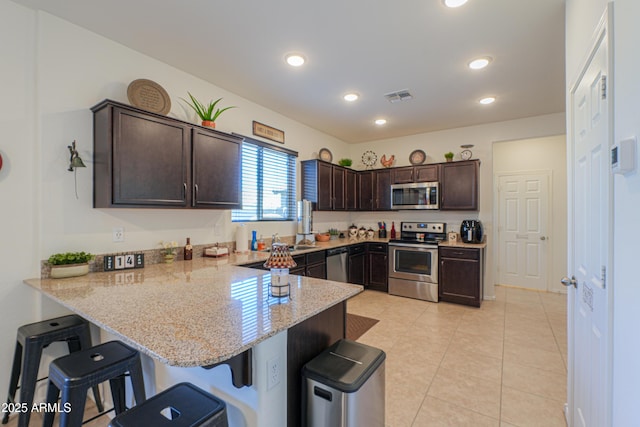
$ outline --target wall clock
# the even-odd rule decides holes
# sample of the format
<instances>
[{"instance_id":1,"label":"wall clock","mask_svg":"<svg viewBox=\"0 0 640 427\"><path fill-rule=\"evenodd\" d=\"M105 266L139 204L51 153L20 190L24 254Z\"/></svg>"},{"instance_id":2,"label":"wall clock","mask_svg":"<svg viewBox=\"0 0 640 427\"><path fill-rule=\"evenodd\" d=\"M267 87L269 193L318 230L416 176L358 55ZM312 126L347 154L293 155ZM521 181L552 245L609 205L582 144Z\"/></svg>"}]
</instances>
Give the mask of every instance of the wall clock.
<instances>
[{"instance_id":1,"label":"wall clock","mask_svg":"<svg viewBox=\"0 0 640 427\"><path fill-rule=\"evenodd\" d=\"M415 150L409 155L409 160L412 165L418 165L423 163L426 159L426 155L424 151L420 150Z\"/></svg>"},{"instance_id":2,"label":"wall clock","mask_svg":"<svg viewBox=\"0 0 640 427\"><path fill-rule=\"evenodd\" d=\"M472 151L470 149L475 145L471 144L460 145L462 149L463 147L463 151L461 151L460 156L462 160L467 160L471 159L472 155Z\"/></svg>"},{"instance_id":3,"label":"wall clock","mask_svg":"<svg viewBox=\"0 0 640 427\"><path fill-rule=\"evenodd\" d=\"M374 152L369 150L369 151L364 152L362 156L362 163L368 168L366 169L370 169L376 164L378 157L377 159L377 155Z\"/></svg>"}]
</instances>

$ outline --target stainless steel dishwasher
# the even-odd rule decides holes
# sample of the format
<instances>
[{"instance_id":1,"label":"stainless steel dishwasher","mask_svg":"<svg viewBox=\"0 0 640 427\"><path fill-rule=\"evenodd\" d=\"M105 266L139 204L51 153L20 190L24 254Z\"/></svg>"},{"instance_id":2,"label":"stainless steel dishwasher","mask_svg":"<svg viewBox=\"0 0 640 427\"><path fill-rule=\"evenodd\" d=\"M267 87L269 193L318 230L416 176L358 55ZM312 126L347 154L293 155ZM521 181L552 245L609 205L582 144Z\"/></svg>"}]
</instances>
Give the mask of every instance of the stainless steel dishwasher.
<instances>
[{"instance_id":1,"label":"stainless steel dishwasher","mask_svg":"<svg viewBox=\"0 0 640 427\"><path fill-rule=\"evenodd\" d=\"M340 248L330 249L326 251L326 260L327 280L330 280L342 282L347 282L347 258L348 250L345 246Z\"/></svg>"}]
</instances>

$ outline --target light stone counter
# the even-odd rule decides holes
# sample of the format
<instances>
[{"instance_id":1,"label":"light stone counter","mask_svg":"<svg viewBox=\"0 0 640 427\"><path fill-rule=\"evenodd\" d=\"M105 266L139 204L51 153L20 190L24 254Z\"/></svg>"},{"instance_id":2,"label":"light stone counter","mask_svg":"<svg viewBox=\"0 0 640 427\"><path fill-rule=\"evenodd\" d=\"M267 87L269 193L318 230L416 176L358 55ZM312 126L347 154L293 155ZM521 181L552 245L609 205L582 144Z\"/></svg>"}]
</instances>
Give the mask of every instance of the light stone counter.
<instances>
[{"instance_id":1,"label":"light stone counter","mask_svg":"<svg viewBox=\"0 0 640 427\"><path fill-rule=\"evenodd\" d=\"M95 273L75 278L61 279L27 279L26 283L147 355L168 365L182 367L208 366L227 360L253 347L257 344L361 292L362 286L298 276L291 276L291 296L280 299L269 296L270 272L233 265L267 260L268 253L253 252L220 258L199 258L192 261L177 261L171 264L156 264L137 269Z\"/></svg>"}]
</instances>

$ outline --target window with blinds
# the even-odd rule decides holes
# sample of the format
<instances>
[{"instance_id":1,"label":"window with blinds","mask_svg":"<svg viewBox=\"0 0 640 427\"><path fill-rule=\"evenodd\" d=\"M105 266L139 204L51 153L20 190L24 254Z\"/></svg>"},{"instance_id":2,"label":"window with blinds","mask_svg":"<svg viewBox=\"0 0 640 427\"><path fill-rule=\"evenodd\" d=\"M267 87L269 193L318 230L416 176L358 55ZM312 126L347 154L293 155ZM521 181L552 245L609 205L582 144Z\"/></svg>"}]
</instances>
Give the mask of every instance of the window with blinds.
<instances>
[{"instance_id":1,"label":"window with blinds","mask_svg":"<svg viewBox=\"0 0 640 427\"><path fill-rule=\"evenodd\" d=\"M232 211L232 221L264 221L295 220L295 167L298 153L249 138L245 137L242 147L242 209Z\"/></svg>"}]
</instances>

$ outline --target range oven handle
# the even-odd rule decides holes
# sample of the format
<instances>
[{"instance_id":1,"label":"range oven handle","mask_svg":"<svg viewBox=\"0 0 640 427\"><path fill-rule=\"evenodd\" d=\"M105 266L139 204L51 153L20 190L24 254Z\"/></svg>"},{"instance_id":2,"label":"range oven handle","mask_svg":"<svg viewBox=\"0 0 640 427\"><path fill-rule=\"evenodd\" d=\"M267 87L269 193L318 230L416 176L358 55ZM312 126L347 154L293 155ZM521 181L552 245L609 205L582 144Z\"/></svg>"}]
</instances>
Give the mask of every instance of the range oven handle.
<instances>
[{"instance_id":1,"label":"range oven handle","mask_svg":"<svg viewBox=\"0 0 640 427\"><path fill-rule=\"evenodd\" d=\"M421 244L399 243L389 243L389 247L403 247L407 248L424 249L437 249L439 245L435 244Z\"/></svg>"}]
</instances>

